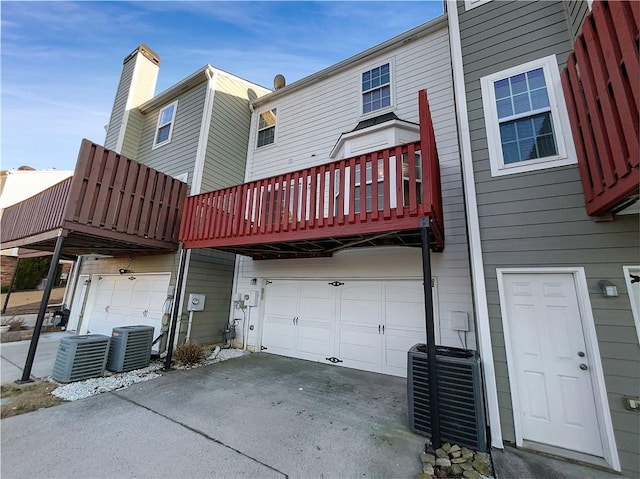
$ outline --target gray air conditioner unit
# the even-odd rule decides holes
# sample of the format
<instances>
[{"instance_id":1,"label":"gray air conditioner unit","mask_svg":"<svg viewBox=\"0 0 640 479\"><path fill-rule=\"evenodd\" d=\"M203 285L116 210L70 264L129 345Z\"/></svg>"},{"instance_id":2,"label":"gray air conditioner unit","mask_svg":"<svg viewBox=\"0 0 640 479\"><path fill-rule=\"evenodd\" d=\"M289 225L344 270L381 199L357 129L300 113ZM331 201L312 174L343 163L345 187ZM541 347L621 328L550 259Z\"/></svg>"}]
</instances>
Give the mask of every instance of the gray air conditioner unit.
<instances>
[{"instance_id":1,"label":"gray air conditioner unit","mask_svg":"<svg viewBox=\"0 0 640 479\"><path fill-rule=\"evenodd\" d=\"M152 348L154 328L150 326L138 325L113 328L107 363L107 369L116 372L124 372L146 367L150 364L151 348Z\"/></svg>"},{"instance_id":2,"label":"gray air conditioner unit","mask_svg":"<svg viewBox=\"0 0 640 479\"><path fill-rule=\"evenodd\" d=\"M93 334L81 335L62 338L58 348L52 376L55 381L62 382L71 382L95 377L99 377L104 374L109 350L110 339L107 335Z\"/></svg>"},{"instance_id":3,"label":"gray air conditioner unit","mask_svg":"<svg viewBox=\"0 0 640 479\"><path fill-rule=\"evenodd\" d=\"M436 360L438 383L441 440L470 448L477 451L486 451L488 446L480 363L480 357L476 351L464 349L436 346ZM408 412L411 430L417 433L429 436L431 432L429 398L428 359L425 344L417 344L408 351Z\"/></svg>"}]
</instances>

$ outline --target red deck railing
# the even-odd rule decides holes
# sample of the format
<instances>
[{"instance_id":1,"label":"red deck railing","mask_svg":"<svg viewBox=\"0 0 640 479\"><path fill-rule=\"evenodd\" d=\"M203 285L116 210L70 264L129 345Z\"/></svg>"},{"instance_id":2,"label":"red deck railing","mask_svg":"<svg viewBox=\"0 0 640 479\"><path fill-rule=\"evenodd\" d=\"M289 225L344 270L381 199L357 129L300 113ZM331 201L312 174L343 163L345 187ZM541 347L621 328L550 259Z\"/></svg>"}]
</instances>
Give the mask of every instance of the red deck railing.
<instances>
[{"instance_id":1,"label":"red deck railing","mask_svg":"<svg viewBox=\"0 0 640 479\"><path fill-rule=\"evenodd\" d=\"M203 247L224 249L245 245L257 245L367 235L395 231L417 229L422 216L430 216L434 250L442 250L444 242L439 166L426 92L422 91L419 96L420 114L420 140L415 142L267 178L220 190L186 198L180 237L187 248Z\"/></svg>"},{"instance_id":2,"label":"red deck railing","mask_svg":"<svg viewBox=\"0 0 640 479\"><path fill-rule=\"evenodd\" d=\"M584 191L587 211L589 215L600 215L610 212L638 194L640 177L638 167L640 157L639 148L640 70L638 47L640 15L640 3L633 1L599 1L593 3L593 11L586 17L562 75L562 83L567 103Z\"/></svg>"},{"instance_id":3,"label":"red deck railing","mask_svg":"<svg viewBox=\"0 0 640 479\"><path fill-rule=\"evenodd\" d=\"M83 140L73 176L45 190L38 194L4 210L0 235L3 247L28 246L38 249L52 249L58 235L67 236L66 247L77 253L123 254L136 252L173 251L177 249L177 239L183 202L187 191L187 184L176 179L102 147L87 140Z\"/></svg>"}]
</instances>

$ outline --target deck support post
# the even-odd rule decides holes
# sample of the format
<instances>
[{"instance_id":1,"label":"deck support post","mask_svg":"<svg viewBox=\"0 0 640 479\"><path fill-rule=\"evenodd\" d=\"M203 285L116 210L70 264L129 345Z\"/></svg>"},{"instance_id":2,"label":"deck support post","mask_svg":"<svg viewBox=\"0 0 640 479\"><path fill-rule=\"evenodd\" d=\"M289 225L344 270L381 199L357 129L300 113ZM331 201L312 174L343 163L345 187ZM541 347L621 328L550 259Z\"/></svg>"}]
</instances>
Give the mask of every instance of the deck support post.
<instances>
[{"instance_id":1,"label":"deck support post","mask_svg":"<svg viewBox=\"0 0 640 479\"><path fill-rule=\"evenodd\" d=\"M51 261L44 290L32 336L30 345L21 380L15 382L18 383L25 383L32 382L31 376L31 372L45 315L51 292L55 280L55 276L61 255L65 237L61 229L57 238L53 255Z\"/></svg>"},{"instance_id":2,"label":"deck support post","mask_svg":"<svg viewBox=\"0 0 640 479\"><path fill-rule=\"evenodd\" d=\"M429 231L430 217L421 217L420 220L423 278L427 347L429 398L431 433L431 446L434 450L440 447L441 443L440 430L439 405L438 380L437 374L436 355L435 332L432 290L432 279L430 258L429 237Z\"/></svg>"},{"instance_id":3,"label":"deck support post","mask_svg":"<svg viewBox=\"0 0 640 479\"><path fill-rule=\"evenodd\" d=\"M8 306L9 298L12 292L17 274L18 268L20 261L20 257L18 256L12 276L10 284L6 294L5 300L2 308L1 313L3 316L6 312Z\"/></svg>"},{"instance_id":4,"label":"deck support post","mask_svg":"<svg viewBox=\"0 0 640 479\"><path fill-rule=\"evenodd\" d=\"M175 337L176 331L178 314L180 310L181 304L180 300L182 295L182 289L184 281L184 277L186 262L187 248L186 250L181 242L180 247L180 252L179 269L177 277L170 323L170 330L167 347L167 354L165 358L164 370L170 370Z\"/></svg>"}]
</instances>

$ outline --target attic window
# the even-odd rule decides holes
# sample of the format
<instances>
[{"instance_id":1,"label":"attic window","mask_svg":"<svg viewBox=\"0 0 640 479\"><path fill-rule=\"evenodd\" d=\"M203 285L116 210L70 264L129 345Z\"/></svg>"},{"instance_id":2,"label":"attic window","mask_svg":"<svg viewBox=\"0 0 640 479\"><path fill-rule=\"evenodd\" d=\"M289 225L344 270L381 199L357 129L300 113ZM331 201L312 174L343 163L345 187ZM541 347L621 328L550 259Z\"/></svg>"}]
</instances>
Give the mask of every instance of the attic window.
<instances>
[{"instance_id":1,"label":"attic window","mask_svg":"<svg viewBox=\"0 0 640 479\"><path fill-rule=\"evenodd\" d=\"M276 108L266 111L260 114L258 124L257 147L266 146L275 142L276 114Z\"/></svg>"},{"instance_id":2,"label":"attic window","mask_svg":"<svg viewBox=\"0 0 640 479\"><path fill-rule=\"evenodd\" d=\"M170 142L171 141L172 133L177 107L177 101L160 109L154 143L154 148Z\"/></svg>"},{"instance_id":3,"label":"attic window","mask_svg":"<svg viewBox=\"0 0 640 479\"><path fill-rule=\"evenodd\" d=\"M362 73L362 113L365 114L391 106L391 84L390 63L385 64Z\"/></svg>"}]
</instances>

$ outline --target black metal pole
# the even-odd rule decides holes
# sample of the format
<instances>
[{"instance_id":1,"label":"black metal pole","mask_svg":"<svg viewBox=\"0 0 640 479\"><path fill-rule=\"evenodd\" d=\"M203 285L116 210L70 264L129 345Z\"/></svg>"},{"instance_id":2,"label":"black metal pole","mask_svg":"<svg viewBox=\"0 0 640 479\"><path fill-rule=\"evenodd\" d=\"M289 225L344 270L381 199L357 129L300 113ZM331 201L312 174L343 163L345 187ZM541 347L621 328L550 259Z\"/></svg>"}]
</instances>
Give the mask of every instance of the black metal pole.
<instances>
[{"instance_id":1,"label":"black metal pole","mask_svg":"<svg viewBox=\"0 0 640 479\"><path fill-rule=\"evenodd\" d=\"M429 398L432 448L437 449L441 446L439 407L438 379L437 374L435 332L433 306L432 288L429 240L429 217L421 217L420 221L423 271L423 282L425 302L425 314L426 326L429 388Z\"/></svg>"},{"instance_id":2,"label":"black metal pole","mask_svg":"<svg viewBox=\"0 0 640 479\"><path fill-rule=\"evenodd\" d=\"M186 264L186 258L187 250L181 245L178 276L177 275L171 318L170 332L168 340L167 351L164 368L165 371L171 369L171 363L175 336L177 324L177 316L181 306L180 302L185 268Z\"/></svg>"},{"instance_id":3,"label":"black metal pole","mask_svg":"<svg viewBox=\"0 0 640 479\"><path fill-rule=\"evenodd\" d=\"M5 315L8 306L9 298L13 289L18 269L18 266L20 262L20 257L18 257L16 262L14 271L12 277L5 299L2 309L1 314Z\"/></svg>"},{"instance_id":4,"label":"black metal pole","mask_svg":"<svg viewBox=\"0 0 640 479\"><path fill-rule=\"evenodd\" d=\"M22 379L15 382L20 383L32 382L30 377L42 326L44 321L47 305L49 301L52 288L55 281L55 277L64 242L64 237L61 232L57 239L54 252L52 257L45 287L40 305L28 354L23 371Z\"/></svg>"}]
</instances>

